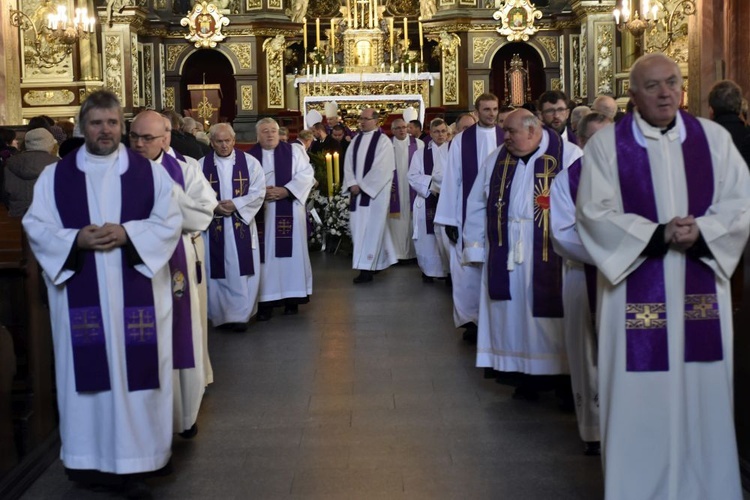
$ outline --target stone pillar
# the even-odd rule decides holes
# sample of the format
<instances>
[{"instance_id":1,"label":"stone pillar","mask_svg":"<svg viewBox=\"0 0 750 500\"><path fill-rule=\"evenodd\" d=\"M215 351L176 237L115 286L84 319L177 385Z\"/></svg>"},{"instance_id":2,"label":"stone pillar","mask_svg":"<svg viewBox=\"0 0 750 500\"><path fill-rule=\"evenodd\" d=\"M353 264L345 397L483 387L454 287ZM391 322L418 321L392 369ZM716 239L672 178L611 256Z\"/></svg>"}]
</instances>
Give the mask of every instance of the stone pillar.
<instances>
[{"instance_id":1,"label":"stone pillar","mask_svg":"<svg viewBox=\"0 0 750 500\"><path fill-rule=\"evenodd\" d=\"M6 5L0 12L0 85L5 91L0 94L0 125L7 125L20 124L22 120L21 115L21 109L20 76L21 72L18 36L18 29L10 25L10 14L9 9Z\"/></svg>"}]
</instances>

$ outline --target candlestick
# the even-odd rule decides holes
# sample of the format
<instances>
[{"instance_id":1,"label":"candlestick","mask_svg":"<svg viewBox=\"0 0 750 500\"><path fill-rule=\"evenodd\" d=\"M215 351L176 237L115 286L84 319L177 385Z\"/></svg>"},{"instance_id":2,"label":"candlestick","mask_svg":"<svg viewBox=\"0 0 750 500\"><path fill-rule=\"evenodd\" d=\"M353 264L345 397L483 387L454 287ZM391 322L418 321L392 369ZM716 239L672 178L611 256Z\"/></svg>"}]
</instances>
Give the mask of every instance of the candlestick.
<instances>
[{"instance_id":1,"label":"candlestick","mask_svg":"<svg viewBox=\"0 0 750 500\"><path fill-rule=\"evenodd\" d=\"M336 31L335 20L331 18L331 33L330 38L331 48L332 60L333 60L335 52Z\"/></svg>"},{"instance_id":2,"label":"candlestick","mask_svg":"<svg viewBox=\"0 0 750 500\"><path fill-rule=\"evenodd\" d=\"M316 47L320 47L321 46L320 41L320 18L316 18Z\"/></svg>"},{"instance_id":3,"label":"candlestick","mask_svg":"<svg viewBox=\"0 0 750 500\"><path fill-rule=\"evenodd\" d=\"M340 171L339 154L338 152L334 152L333 154L334 182L336 186L340 186Z\"/></svg>"},{"instance_id":4,"label":"candlestick","mask_svg":"<svg viewBox=\"0 0 750 500\"><path fill-rule=\"evenodd\" d=\"M304 18L303 19L303 42L305 57L306 57L308 47L307 36L307 21L306 17Z\"/></svg>"},{"instance_id":5,"label":"candlestick","mask_svg":"<svg viewBox=\"0 0 750 500\"><path fill-rule=\"evenodd\" d=\"M406 17L404 17L403 20L404 40L404 52L408 51L408 46L409 48L408 41L408 21Z\"/></svg>"},{"instance_id":6,"label":"candlestick","mask_svg":"<svg viewBox=\"0 0 750 500\"><path fill-rule=\"evenodd\" d=\"M347 12L347 26L348 28L352 28L352 17L351 4L350 0L346 0ZM355 4L356 6L356 1Z\"/></svg>"},{"instance_id":7,"label":"candlestick","mask_svg":"<svg viewBox=\"0 0 750 500\"><path fill-rule=\"evenodd\" d=\"M333 184L332 161L332 156L330 153L326 153L325 158L327 177L328 194L329 200L333 195Z\"/></svg>"}]
</instances>

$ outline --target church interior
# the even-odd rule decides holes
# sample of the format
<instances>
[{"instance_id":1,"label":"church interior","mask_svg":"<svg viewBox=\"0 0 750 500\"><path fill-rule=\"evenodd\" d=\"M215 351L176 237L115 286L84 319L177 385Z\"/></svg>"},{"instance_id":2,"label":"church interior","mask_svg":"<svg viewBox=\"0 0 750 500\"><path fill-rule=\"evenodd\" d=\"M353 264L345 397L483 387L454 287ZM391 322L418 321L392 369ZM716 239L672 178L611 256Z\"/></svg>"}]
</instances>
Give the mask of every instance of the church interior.
<instances>
[{"instance_id":1,"label":"church interior","mask_svg":"<svg viewBox=\"0 0 750 500\"><path fill-rule=\"evenodd\" d=\"M412 109L423 124L438 116L451 123L487 91L496 94L502 105L521 106L548 90L563 90L572 102L589 106L598 95L612 96L626 109L630 66L643 53L662 52L677 62L684 78L683 107L696 116L708 117L707 93L716 80L732 79L750 96L750 2L743 0L467 0L9 0L0 11L0 125L23 133L26 122L38 115L75 122L80 105L91 92L108 88L120 98L126 121L145 109L172 109L205 125L231 122L239 143L255 143L255 123L273 116L292 136L309 126L307 118L335 100L344 123L355 130L360 109L373 107L384 124ZM404 268L393 269L377 288L351 290L346 257L329 253L312 255L317 290L306 314L253 328L243 336L212 331L208 337L217 378L203 402L200 433L194 441L175 441L173 477L155 482L157 496L191 498L601 498L601 464L577 448L574 416L560 412L551 399L530 407L510 400L508 391L473 368L473 352L457 338L450 319L450 293L435 285L427 290ZM20 221L3 214L0 218L0 498L98 498L67 483L60 465L49 314L43 281L22 235ZM745 329L750 322L750 253L746 250L741 272L734 284L735 419L743 481L750 486L750 342Z\"/></svg>"}]
</instances>

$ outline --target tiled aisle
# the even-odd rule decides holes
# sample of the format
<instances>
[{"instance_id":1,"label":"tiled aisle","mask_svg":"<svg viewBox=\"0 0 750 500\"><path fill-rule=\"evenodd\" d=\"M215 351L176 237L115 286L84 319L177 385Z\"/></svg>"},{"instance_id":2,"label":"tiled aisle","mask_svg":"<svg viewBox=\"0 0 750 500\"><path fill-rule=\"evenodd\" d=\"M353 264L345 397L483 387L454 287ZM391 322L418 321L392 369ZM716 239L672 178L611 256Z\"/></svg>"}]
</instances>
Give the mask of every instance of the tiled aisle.
<instances>
[{"instance_id":1,"label":"tiled aisle","mask_svg":"<svg viewBox=\"0 0 750 500\"><path fill-rule=\"evenodd\" d=\"M209 342L216 378L204 398L197 437L191 441L175 438L172 476L153 482L155 498L344 499L597 499L602 497L602 477L599 459L583 456L573 415L559 411L557 400L548 392L536 403L513 401L510 388L485 380L474 364L473 349L462 342L458 331L453 328L449 289L441 282L423 285L416 265L395 267L376 276L374 283L354 286L348 258L315 252L312 257L315 280L313 297L296 318L276 315L269 323L255 324L244 334L211 331ZM92 493L68 482L58 461L36 482L23 498L112 498L112 494Z\"/></svg>"}]
</instances>

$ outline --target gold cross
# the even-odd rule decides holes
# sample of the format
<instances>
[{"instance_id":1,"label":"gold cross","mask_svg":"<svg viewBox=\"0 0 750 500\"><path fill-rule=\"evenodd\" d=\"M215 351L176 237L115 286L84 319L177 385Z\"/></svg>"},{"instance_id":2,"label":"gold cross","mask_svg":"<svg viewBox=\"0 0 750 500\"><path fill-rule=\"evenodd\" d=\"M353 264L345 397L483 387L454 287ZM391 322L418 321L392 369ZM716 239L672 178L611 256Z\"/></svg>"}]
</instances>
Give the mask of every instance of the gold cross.
<instances>
[{"instance_id":1,"label":"gold cross","mask_svg":"<svg viewBox=\"0 0 750 500\"><path fill-rule=\"evenodd\" d=\"M706 318L708 311L713 309L713 302L709 302L708 298L704 296L701 296L700 299L701 302L698 304L692 304L692 311L700 311L700 318Z\"/></svg>"},{"instance_id":2,"label":"gold cross","mask_svg":"<svg viewBox=\"0 0 750 500\"><path fill-rule=\"evenodd\" d=\"M644 321L644 326L650 329L652 321L658 320L660 316L658 312L652 313L650 305L644 305L643 307L644 311L641 313L636 313L635 318Z\"/></svg>"},{"instance_id":3,"label":"gold cross","mask_svg":"<svg viewBox=\"0 0 750 500\"><path fill-rule=\"evenodd\" d=\"M555 177L555 171L557 168L558 163L556 158L552 156L548 155L543 155L542 159L544 163L544 169L543 173L534 174L536 177L543 179L543 190L549 193L550 183L550 179Z\"/></svg>"},{"instance_id":4,"label":"gold cross","mask_svg":"<svg viewBox=\"0 0 750 500\"><path fill-rule=\"evenodd\" d=\"M241 170L239 173L239 177L232 180L239 182L239 190L235 190L235 194L239 196L243 193L244 193L244 182L249 180L248 178L244 178L242 177L242 173Z\"/></svg>"},{"instance_id":5,"label":"gold cross","mask_svg":"<svg viewBox=\"0 0 750 500\"><path fill-rule=\"evenodd\" d=\"M94 331L102 326L97 322L89 322L88 315L87 311L82 312L83 318L83 322L76 324L71 327L74 332L77 330L82 330L82 332L74 334L77 337L85 337L87 340L98 335L98 333Z\"/></svg>"},{"instance_id":6,"label":"gold cross","mask_svg":"<svg viewBox=\"0 0 750 500\"><path fill-rule=\"evenodd\" d=\"M133 337L141 337L138 339L140 342L144 342L145 330L147 328L154 328L154 323L152 318L150 318L150 314L147 314L147 320L151 319L151 323L144 323L144 309L138 309L137 317L134 312L131 316L131 321L133 321L137 318L138 323L132 323L127 325L128 330L139 330L128 333Z\"/></svg>"},{"instance_id":7,"label":"gold cross","mask_svg":"<svg viewBox=\"0 0 750 500\"><path fill-rule=\"evenodd\" d=\"M292 224L285 218L282 218L277 224L279 231L282 235L285 235L289 234L292 228Z\"/></svg>"},{"instance_id":8,"label":"gold cross","mask_svg":"<svg viewBox=\"0 0 750 500\"><path fill-rule=\"evenodd\" d=\"M218 191L213 187L214 184L218 184L219 181L213 177L213 173L210 173L209 178L209 182L211 185L212 189L214 189L214 191Z\"/></svg>"}]
</instances>

